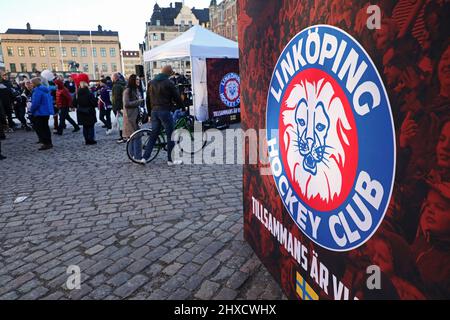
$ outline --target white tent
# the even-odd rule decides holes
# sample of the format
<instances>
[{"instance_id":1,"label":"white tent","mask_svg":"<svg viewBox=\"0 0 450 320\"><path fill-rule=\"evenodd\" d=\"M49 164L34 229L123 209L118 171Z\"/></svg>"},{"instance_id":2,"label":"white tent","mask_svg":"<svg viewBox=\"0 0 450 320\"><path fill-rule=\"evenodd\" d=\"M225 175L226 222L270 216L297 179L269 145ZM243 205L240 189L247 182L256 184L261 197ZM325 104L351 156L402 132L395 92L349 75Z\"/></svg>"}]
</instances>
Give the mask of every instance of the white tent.
<instances>
[{"instance_id":1,"label":"white tent","mask_svg":"<svg viewBox=\"0 0 450 320\"><path fill-rule=\"evenodd\" d=\"M212 32L200 26L195 26L190 29L176 38L162 45L144 53L144 62L171 60L179 60L186 59L191 61L192 75L192 85L195 115L200 122L208 119L208 104L207 81L206 58L229 58L238 59L239 55L238 44Z\"/></svg>"}]
</instances>

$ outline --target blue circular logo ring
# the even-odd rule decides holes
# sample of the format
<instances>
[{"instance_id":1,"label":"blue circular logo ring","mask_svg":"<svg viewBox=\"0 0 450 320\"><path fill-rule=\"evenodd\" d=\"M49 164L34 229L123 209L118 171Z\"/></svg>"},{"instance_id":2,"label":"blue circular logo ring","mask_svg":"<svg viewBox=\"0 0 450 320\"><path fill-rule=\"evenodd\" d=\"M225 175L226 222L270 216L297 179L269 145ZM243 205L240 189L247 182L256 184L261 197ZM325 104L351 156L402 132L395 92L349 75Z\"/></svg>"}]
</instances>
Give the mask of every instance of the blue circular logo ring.
<instances>
[{"instance_id":1,"label":"blue circular logo ring","mask_svg":"<svg viewBox=\"0 0 450 320\"><path fill-rule=\"evenodd\" d=\"M301 31L285 47L275 67L269 89L266 118L268 147L271 168L275 183L286 210L302 232L315 243L322 247L333 251L342 252L358 248L372 237L382 222L388 207L394 185L396 162L395 129L389 100L385 87L376 67L365 49L350 35L341 29L327 25L316 25Z\"/></svg>"}]
</instances>

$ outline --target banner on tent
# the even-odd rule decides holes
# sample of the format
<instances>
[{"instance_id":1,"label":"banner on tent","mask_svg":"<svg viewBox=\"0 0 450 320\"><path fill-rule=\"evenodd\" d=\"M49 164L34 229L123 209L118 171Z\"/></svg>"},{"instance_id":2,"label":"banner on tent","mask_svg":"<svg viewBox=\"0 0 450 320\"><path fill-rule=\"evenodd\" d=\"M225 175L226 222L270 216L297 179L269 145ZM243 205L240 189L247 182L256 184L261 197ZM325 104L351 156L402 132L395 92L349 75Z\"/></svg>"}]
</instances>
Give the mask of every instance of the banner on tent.
<instances>
[{"instance_id":1,"label":"banner on tent","mask_svg":"<svg viewBox=\"0 0 450 320\"><path fill-rule=\"evenodd\" d=\"M219 117L227 118L230 122L239 121L240 119L240 90L239 59L213 59L206 59L207 73L208 101L209 117L210 119Z\"/></svg>"}]
</instances>

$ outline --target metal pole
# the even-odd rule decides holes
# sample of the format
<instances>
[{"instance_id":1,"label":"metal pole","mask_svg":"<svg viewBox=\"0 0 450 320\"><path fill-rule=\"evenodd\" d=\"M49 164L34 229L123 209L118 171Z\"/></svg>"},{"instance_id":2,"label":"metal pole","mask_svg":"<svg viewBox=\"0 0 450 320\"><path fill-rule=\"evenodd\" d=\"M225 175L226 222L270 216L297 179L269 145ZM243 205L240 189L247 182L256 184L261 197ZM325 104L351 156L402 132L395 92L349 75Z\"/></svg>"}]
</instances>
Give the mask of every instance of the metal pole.
<instances>
[{"instance_id":1,"label":"metal pole","mask_svg":"<svg viewBox=\"0 0 450 320\"><path fill-rule=\"evenodd\" d=\"M91 49L92 65L93 69L92 70L93 74L92 72L94 78L96 77L95 63L93 47L92 32L91 30L90 33L90 41ZM92 79L94 80L96 79Z\"/></svg>"}]
</instances>

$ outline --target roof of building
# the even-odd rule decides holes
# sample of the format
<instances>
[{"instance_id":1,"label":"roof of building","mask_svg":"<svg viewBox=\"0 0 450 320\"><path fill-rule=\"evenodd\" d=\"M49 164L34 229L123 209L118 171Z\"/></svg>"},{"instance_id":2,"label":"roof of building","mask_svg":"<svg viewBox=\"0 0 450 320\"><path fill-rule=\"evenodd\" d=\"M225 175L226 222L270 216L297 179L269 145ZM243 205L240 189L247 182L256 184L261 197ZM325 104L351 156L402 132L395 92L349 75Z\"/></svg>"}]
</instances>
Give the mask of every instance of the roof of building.
<instances>
[{"instance_id":1,"label":"roof of building","mask_svg":"<svg viewBox=\"0 0 450 320\"><path fill-rule=\"evenodd\" d=\"M92 36L113 36L118 37L119 33L115 31L111 31L103 30L102 26L98 26L98 30L94 31L87 31L65 30L57 30L35 29L31 29L31 27L28 23L26 29L8 29L4 34L13 34L24 35L28 34L33 35L57 35L60 33L61 35L84 36L88 36L92 33Z\"/></svg>"},{"instance_id":2,"label":"roof of building","mask_svg":"<svg viewBox=\"0 0 450 320\"><path fill-rule=\"evenodd\" d=\"M199 20L200 24L208 22L210 18L209 17L209 8L199 9L195 9L195 6L192 10L193 13L196 17Z\"/></svg>"},{"instance_id":3,"label":"roof of building","mask_svg":"<svg viewBox=\"0 0 450 320\"><path fill-rule=\"evenodd\" d=\"M174 21L180 12L183 6L183 2L175 2L175 6L171 3L170 7L161 7L157 4L155 4L152 15L150 21L150 25L158 25L157 21L159 21L159 25L164 26L174 26ZM200 23L204 23L209 21L209 8L201 9L195 9L195 7L191 9L193 13L199 21Z\"/></svg>"}]
</instances>

